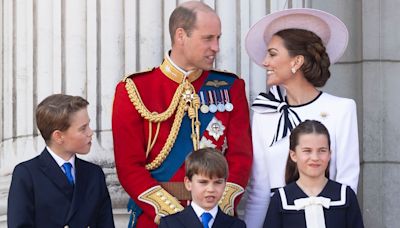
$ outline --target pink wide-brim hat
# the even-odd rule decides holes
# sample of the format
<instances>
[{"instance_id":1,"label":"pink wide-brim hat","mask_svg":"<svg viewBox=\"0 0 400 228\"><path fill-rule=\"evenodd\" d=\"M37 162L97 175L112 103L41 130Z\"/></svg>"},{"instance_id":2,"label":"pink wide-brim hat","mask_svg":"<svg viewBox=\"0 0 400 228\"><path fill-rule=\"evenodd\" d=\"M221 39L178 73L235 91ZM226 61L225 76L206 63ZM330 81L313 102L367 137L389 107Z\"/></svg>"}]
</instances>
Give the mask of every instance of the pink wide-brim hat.
<instances>
[{"instance_id":1,"label":"pink wide-brim hat","mask_svg":"<svg viewBox=\"0 0 400 228\"><path fill-rule=\"evenodd\" d=\"M307 8L298 8L294 9L288 9L272 13L263 17L250 28L245 39L245 47L248 54L253 61L263 67L263 61L267 53L267 47L270 40L274 34L282 30L291 28L308 30L313 32L320 37L325 47L330 59L330 63L332 64L338 61L343 54L348 44L348 31L344 23L335 16L326 12L319 10Z\"/></svg>"}]
</instances>

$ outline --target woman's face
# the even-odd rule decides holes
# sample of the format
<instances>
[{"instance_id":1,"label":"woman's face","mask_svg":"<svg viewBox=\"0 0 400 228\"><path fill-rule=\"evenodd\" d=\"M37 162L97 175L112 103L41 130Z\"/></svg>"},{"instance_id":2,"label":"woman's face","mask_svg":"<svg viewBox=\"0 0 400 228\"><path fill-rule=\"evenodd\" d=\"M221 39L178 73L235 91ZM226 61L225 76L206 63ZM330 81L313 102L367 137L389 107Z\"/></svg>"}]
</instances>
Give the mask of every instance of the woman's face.
<instances>
[{"instance_id":1,"label":"woman's face","mask_svg":"<svg viewBox=\"0 0 400 228\"><path fill-rule=\"evenodd\" d=\"M294 65L295 61L295 57L290 57L288 51L284 45L284 41L281 37L274 35L271 39L268 45L267 53L264 59L263 64L267 70L267 86L277 85L281 85L286 83L293 78L293 74L291 69Z\"/></svg>"}]
</instances>

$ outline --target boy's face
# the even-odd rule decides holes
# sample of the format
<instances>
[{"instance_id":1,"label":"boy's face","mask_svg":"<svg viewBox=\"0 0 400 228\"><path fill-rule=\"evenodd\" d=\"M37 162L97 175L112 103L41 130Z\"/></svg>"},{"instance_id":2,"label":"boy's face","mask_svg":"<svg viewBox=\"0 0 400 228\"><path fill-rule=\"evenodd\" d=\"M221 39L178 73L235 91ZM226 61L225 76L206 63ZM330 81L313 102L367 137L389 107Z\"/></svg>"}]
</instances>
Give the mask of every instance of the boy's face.
<instances>
[{"instance_id":1,"label":"boy's face","mask_svg":"<svg viewBox=\"0 0 400 228\"><path fill-rule=\"evenodd\" d=\"M68 156L72 156L74 154L86 154L89 152L91 145L91 141L93 133L92 129L89 126L90 119L89 118L88 113L86 108L84 108L71 115L70 122L70 127L65 131L61 132L62 143L61 146L64 155Z\"/></svg>"},{"instance_id":2,"label":"boy's face","mask_svg":"<svg viewBox=\"0 0 400 228\"><path fill-rule=\"evenodd\" d=\"M226 186L226 182L224 178L219 178L215 177L211 178L203 175L194 174L191 181L188 177L184 177L185 186L188 191L191 191L192 200L201 207L206 210L210 210L216 206L221 198Z\"/></svg>"}]
</instances>

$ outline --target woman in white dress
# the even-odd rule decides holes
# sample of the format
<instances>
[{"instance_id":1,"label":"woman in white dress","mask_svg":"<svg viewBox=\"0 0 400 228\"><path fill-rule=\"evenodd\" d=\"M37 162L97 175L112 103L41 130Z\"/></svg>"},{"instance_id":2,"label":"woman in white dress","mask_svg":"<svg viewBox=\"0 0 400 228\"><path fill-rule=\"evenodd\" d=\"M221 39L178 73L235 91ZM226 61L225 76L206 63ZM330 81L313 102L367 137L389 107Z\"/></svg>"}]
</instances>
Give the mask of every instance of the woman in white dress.
<instances>
[{"instance_id":1,"label":"woman in white dress","mask_svg":"<svg viewBox=\"0 0 400 228\"><path fill-rule=\"evenodd\" d=\"M251 59L259 65L265 68L267 73L267 84L270 88L269 93L261 93L252 104L253 113L252 124L253 148L254 152L252 174L248 188L244 219L248 227L255 228L263 226L271 195L275 189L285 186L285 167L289 151L288 137L292 129L299 123L308 119L318 120L324 124L329 130L331 141L330 179L348 185L356 192L358 183L359 171L359 150L356 105L353 100L334 96L319 90L326 83L330 76L329 66L337 61L345 51L348 40L348 32L346 26L336 17L323 11L303 8L284 10L267 15L250 28L246 38L246 50Z\"/></svg>"}]
</instances>

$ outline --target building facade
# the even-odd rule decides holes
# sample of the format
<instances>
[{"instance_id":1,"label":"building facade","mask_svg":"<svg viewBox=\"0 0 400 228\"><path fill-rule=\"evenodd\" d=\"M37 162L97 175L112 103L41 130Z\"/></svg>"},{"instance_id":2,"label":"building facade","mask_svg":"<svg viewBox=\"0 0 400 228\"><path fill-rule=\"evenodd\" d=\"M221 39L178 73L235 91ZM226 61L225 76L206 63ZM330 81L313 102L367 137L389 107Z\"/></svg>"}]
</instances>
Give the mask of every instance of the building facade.
<instances>
[{"instance_id":1,"label":"building facade","mask_svg":"<svg viewBox=\"0 0 400 228\"><path fill-rule=\"evenodd\" d=\"M83 96L90 101L89 114L92 120L90 125L95 131L91 153L83 158L102 166L105 173L113 204L115 219L117 227L125 227L127 222L126 204L128 197L119 184L114 167L111 128L111 111L115 85L125 75L159 65L165 53L170 47L168 28L168 19L171 12L182 0L1 0L0 4L0 202L0 227L6 227L7 197L12 171L16 164L35 156L43 149L44 144L35 126L34 111L37 104L45 97L54 93L64 93ZM361 172L358 195L366 227L396 227L400 201L396 189L400 188L400 155L397 151L397 142L400 137L400 122L396 121L400 113L399 89L395 89L400 83L400 30L397 23L400 18L395 6L399 4L399 0L223 0L201 0L216 9L222 20L222 36L220 40L220 50L215 68L235 72L246 81L247 98L251 102L260 91L265 91L265 71L250 61L244 49L244 37L249 27L267 13L286 8L307 7L325 10L339 17L347 26L350 34L348 47L343 57L331 69L332 77L322 90L337 95L354 99L357 105L360 140Z\"/></svg>"}]
</instances>

